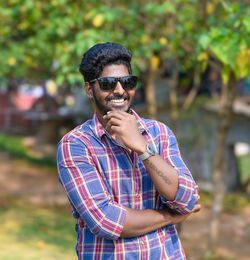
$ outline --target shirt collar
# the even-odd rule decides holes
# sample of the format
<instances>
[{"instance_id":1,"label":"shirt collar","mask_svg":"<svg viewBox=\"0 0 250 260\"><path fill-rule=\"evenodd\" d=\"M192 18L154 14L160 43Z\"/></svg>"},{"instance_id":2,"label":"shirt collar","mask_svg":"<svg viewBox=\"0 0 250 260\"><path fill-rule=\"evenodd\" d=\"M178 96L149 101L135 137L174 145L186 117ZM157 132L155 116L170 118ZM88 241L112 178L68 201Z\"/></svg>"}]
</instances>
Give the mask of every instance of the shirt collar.
<instances>
[{"instance_id":1,"label":"shirt collar","mask_svg":"<svg viewBox=\"0 0 250 260\"><path fill-rule=\"evenodd\" d=\"M102 125L98 118L96 113L94 113L92 120L92 122L91 127L96 136L97 135L100 138L102 138L103 135L107 134L106 130L105 129ZM132 109L130 109L130 113L135 116L135 117L137 120L139 129L141 133L146 132L144 131L148 132L147 126L146 125L142 118Z\"/></svg>"},{"instance_id":2,"label":"shirt collar","mask_svg":"<svg viewBox=\"0 0 250 260\"><path fill-rule=\"evenodd\" d=\"M102 125L98 118L96 113L94 113L92 120L92 122L91 127L93 131L95 134L96 135L100 138L105 134L106 134L105 128Z\"/></svg>"}]
</instances>

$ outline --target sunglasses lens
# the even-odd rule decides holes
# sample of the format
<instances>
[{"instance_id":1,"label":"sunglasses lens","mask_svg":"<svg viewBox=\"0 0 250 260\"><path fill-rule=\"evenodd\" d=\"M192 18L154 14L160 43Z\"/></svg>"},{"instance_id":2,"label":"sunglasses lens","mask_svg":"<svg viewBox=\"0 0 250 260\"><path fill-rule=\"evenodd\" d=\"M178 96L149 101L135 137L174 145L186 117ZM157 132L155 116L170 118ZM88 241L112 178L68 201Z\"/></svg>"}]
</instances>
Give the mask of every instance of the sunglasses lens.
<instances>
[{"instance_id":1,"label":"sunglasses lens","mask_svg":"<svg viewBox=\"0 0 250 260\"><path fill-rule=\"evenodd\" d=\"M116 86L117 81L116 78L112 77L102 77L104 78L99 78L98 81L101 89L105 91L106 89L106 91L109 90L113 90Z\"/></svg>"},{"instance_id":2,"label":"sunglasses lens","mask_svg":"<svg viewBox=\"0 0 250 260\"><path fill-rule=\"evenodd\" d=\"M122 85L125 90L128 89L126 90L130 89L134 89L136 87L137 81L137 77L135 76L125 76L127 77L122 77L120 80L120 81Z\"/></svg>"},{"instance_id":3,"label":"sunglasses lens","mask_svg":"<svg viewBox=\"0 0 250 260\"><path fill-rule=\"evenodd\" d=\"M126 90L131 90L135 88L137 83L137 77L135 76L127 76L119 78L113 77L102 77L97 79L101 90L106 91L114 90L116 87L118 81L121 83L122 87Z\"/></svg>"}]
</instances>

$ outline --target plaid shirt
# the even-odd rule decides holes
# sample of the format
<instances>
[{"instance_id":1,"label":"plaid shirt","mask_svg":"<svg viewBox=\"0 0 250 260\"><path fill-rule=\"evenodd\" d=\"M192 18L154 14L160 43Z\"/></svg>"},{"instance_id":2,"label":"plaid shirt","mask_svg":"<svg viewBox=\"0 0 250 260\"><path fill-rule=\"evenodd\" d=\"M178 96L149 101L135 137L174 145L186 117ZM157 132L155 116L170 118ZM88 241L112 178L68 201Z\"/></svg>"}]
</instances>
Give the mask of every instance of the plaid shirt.
<instances>
[{"instance_id":1,"label":"plaid shirt","mask_svg":"<svg viewBox=\"0 0 250 260\"><path fill-rule=\"evenodd\" d=\"M197 200L197 187L188 169L181 158L175 136L169 128L160 122L141 118L132 110L140 126L140 130L147 142L154 144L159 154L178 171L179 179L179 185L175 201L169 201L158 194L151 179L148 174L143 163L135 152L131 153L123 146L110 137L101 124L95 113L92 119L77 127L63 137L58 146L57 160L60 181L65 189L73 209L72 213L77 220L76 228L77 234L77 242L76 249L79 259L115 259L119 260L138 259L146 260L157 259L185 259L185 255L180 242L175 226L169 225L139 237L125 238L120 237L126 217L126 210L124 206L135 209L160 209L168 207L177 211L182 214L186 214L192 210Z\"/></svg>"}]
</instances>

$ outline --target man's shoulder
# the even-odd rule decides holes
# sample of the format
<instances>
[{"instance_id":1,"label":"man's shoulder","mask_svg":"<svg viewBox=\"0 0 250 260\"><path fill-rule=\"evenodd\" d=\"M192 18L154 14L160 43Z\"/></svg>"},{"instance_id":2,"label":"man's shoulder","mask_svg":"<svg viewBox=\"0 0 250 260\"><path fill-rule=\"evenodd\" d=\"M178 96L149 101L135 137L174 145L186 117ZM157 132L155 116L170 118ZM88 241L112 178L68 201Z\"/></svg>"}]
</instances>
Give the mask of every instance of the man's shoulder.
<instances>
[{"instance_id":1,"label":"man's shoulder","mask_svg":"<svg viewBox=\"0 0 250 260\"><path fill-rule=\"evenodd\" d=\"M152 119L145 118L141 118L143 121L145 125L149 130L152 129L158 129L160 131L168 131L169 127L164 123L160 121Z\"/></svg>"},{"instance_id":2,"label":"man's shoulder","mask_svg":"<svg viewBox=\"0 0 250 260\"><path fill-rule=\"evenodd\" d=\"M88 137L89 136L91 136L92 132L91 125L92 119L90 119L85 122L77 126L70 131L65 134L62 138L61 140L62 142L75 140L80 139L84 139Z\"/></svg>"}]
</instances>

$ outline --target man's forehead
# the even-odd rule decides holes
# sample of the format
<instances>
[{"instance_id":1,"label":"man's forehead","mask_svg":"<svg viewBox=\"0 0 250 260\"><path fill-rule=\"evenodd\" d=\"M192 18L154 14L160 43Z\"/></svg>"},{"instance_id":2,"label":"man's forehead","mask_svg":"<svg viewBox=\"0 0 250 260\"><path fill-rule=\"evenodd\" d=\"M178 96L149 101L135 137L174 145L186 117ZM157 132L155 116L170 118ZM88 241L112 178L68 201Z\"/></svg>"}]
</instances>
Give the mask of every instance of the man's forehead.
<instances>
[{"instance_id":1,"label":"man's forehead","mask_svg":"<svg viewBox=\"0 0 250 260\"><path fill-rule=\"evenodd\" d=\"M101 76L110 76L119 77L129 75L129 73L128 69L125 65L121 64L117 65L119 64L108 64L110 65L106 65L103 69L101 73Z\"/></svg>"}]
</instances>

